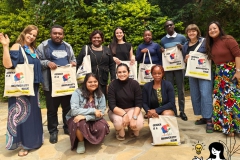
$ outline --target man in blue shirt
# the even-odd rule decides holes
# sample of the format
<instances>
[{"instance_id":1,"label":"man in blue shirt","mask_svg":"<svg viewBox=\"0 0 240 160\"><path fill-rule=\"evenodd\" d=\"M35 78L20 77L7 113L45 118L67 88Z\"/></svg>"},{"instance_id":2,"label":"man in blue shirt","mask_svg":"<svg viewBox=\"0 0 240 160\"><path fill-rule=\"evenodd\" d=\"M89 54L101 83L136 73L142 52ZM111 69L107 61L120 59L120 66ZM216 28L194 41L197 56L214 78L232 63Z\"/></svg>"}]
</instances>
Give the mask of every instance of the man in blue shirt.
<instances>
[{"instance_id":1,"label":"man in blue shirt","mask_svg":"<svg viewBox=\"0 0 240 160\"><path fill-rule=\"evenodd\" d=\"M58 113L58 108L61 104L62 110L63 128L65 134L69 134L66 118L66 115L70 109L70 103L71 95L69 95L58 97L53 97L51 96L52 90L51 71L49 70L53 70L57 68L57 66L64 66L68 64L72 64L72 66L76 66L76 61L73 50L70 44L67 43L63 41L64 36L64 32L63 27L58 25L54 25L51 29L51 34L50 32L51 39L46 40L44 41L37 47L36 52L38 55L41 62L42 68L42 72L44 80L43 84L43 88L46 100L47 114L48 126L48 130L50 134L50 140L49 138L50 143L57 143L58 139L58 128L57 130L58 122L58 118L57 111Z\"/></svg>"},{"instance_id":2,"label":"man in blue shirt","mask_svg":"<svg viewBox=\"0 0 240 160\"><path fill-rule=\"evenodd\" d=\"M181 119L185 121L189 120L184 112L185 104L184 85L184 70L176 70L174 71L166 71L165 74L165 79L169 81L174 85L174 77L176 82L178 93L178 102L180 114ZM164 51L164 49L176 46L181 50L182 50L182 45L187 41L186 37L182 35L175 32L174 27L175 27L173 21L169 20L165 22L165 26L164 26L168 34L161 39L161 44L162 48L161 49L163 53Z\"/></svg>"}]
</instances>

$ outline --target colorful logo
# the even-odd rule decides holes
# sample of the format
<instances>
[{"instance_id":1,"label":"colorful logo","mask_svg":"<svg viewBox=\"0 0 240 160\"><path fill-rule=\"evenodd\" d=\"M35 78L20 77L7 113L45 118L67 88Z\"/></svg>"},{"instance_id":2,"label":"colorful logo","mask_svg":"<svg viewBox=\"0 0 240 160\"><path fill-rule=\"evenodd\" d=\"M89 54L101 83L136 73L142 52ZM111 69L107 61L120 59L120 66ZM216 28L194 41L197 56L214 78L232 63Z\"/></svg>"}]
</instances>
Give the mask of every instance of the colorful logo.
<instances>
[{"instance_id":1,"label":"colorful logo","mask_svg":"<svg viewBox=\"0 0 240 160\"><path fill-rule=\"evenodd\" d=\"M205 58L199 58L198 61L198 65L204 65L206 62Z\"/></svg>"},{"instance_id":2,"label":"colorful logo","mask_svg":"<svg viewBox=\"0 0 240 160\"><path fill-rule=\"evenodd\" d=\"M171 61L172 60L175 59L175 55L177 55L175 53L171 53L170 56Z\"/></svg>"},{"instance_id":3,"label":"colorful logo","mask_svg":"<svg viewBox=\"0 0 240 160\"><path fill-rule=\"evenodd\" d=\"M162 126L161 129L163 134L165 135L165 134L169 135L169 132L171 128L170 128L169 124L166 124Z\"/></svg>"},{"instance_id":4,"label":"colorful logo","mask_svg":"<svg viewBox=\"0 0 240 160\"><path fill-rule=\"evenodd\" d=\"M15 82L19 81L24 78L24 76L22 72L18 73L17 72L14 76L14 80Z\"/></svg>"},{"instance_id":5,"label":"colorful logo","mask_svg":"<svg viewBox=\"0 0 240 160\"><path fill-rule=\"evenodd\" d=\"M63 81L65 82L69 80L70 78L70 74L68 73L69 74L64 74L63 77Z\"/></svg>"},{"instance_id":6,"label":"colorful logo","mask_svg":"<svg viewBox=\"0 0 240 160\"><path fill-rule=\"evenodd\" d=\"M150 75L151 70L150 72L150 70L145 70L145 75Z\"/></svg>"}]
</instances>

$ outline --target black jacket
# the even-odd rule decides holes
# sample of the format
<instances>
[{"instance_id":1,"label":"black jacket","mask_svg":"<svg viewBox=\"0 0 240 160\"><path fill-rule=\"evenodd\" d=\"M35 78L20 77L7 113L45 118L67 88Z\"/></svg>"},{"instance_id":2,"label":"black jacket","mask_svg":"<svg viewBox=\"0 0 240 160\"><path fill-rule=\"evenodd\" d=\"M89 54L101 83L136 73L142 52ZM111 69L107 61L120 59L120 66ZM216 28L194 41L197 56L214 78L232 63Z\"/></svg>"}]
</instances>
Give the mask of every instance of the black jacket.
<instances>
[{"instance_id":1,"label":"black jacket","mask_svg":"<svg viewBox=\"0 0 240 160\"><path fill-rule=\"evenodd\" d=\"M98 76L99 82L102 85L107 85L108 83L108 76L110 71L111 79L111 80L116 79L116 75L115 71L116 65L113 59L113 57L111 53L109 48L105 46L103 46L103 54L101 60L97 60L96 57L93 52L91 47L87 45L83 47L80 53L77 58L77 69L82 63L83 59L86 54L85 52L85 48L86 46L88 47L88 51L87 55L90 55L91 61L92 73L96 74Z\"/></svg>"}]
</instances>

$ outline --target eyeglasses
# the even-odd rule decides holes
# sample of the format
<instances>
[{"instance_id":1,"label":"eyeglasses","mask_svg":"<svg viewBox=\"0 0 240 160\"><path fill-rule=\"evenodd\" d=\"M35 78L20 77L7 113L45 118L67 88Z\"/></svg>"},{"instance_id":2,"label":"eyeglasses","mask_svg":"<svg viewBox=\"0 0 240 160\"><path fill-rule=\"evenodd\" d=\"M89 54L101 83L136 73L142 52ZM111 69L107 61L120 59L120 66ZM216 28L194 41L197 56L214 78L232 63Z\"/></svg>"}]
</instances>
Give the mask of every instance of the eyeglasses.
<instances>
[{"instance_id":1,"label":"eyeglasses","mask_svg":"<svg viewBox=\"0 0 240 160\"><path fill-rule=\"evenodd\" d=\"M167 24L169 25L165 25L165 28L171 27L175 24Z\"/></svg>"}]
</instances>

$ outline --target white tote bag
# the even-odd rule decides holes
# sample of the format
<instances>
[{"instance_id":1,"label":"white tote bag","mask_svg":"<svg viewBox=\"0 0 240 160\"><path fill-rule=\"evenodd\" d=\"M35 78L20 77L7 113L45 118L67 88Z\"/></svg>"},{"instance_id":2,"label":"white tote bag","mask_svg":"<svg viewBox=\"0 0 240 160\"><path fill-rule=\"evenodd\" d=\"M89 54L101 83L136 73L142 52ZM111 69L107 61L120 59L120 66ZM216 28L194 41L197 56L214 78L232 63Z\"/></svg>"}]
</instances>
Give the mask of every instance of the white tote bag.
<instances>
[{"instance_id":1,"label":"white tote bag","mask_svg":"<svg viewBox=\"0 0 240 160\"><path fill-rule=\"evenodd\" d=\"M165 71L171 71L176 70L185 69L185 64L183 60L182 52L177 48L177 46L173 47L165 49L164 53L162 55L162 62L164 70Z\"/></svg>"},{"instance_id":2,"label":"white tote bag","mask_svg":"<svg viewBox=\"0 0 240 160\"><path fill-rule=\"evenodd\" d=\"M150 118L149 121L149 126L152 134L153 140L152 146L153 145L180 145L180 136L178 127L177 118L174 116L167 116L159 115L159 118Z\"/></svg>"},{"instance_id":3,"label":"white tote bag","mask_svg":"<svg viewBox=\"0 0 240 160\"><path fill-rule=\"evenodd\" d=\"M194 51L190 51L188 60L187 61L187 67L185 76L187 76L197 78L209 80L211 80L211 60L208 60L207 55L203 53L197 52L197 51L201 45L204 40L203 38L202 41L197 47L196 47Z\"/></svg>"},{"instance_id":4,"label":"white tote bag","mask_svg":"<svg viewBox=\"0 0 240 160\"><path fill-rule=\"evenodd\" d=\"M80 65L77 71L77 82L79 83L83 83L84 79L86 75L87 74L92 72L91 61L90 55L87 55L88 51L88 47L86 44L85 49L85 56L84 56L82 64Z\"/></svg>"},{"instance_id":5,"label":"white tote bag","mask_svg":"<svg viewBox=\"0 0 240 160\"><path fill-rule=\"evenodd\" d=\"M153 65L154 66L156 64L152 64L152 61L151 56L149 51L149 49L147 53L144 53L143 59L143 63L141 63L139 64L138 77L138 81L140 85L143 85L153 80L151 73L151 69ZM150 62L150 64L144 64L146 54L148 54Z\"/></svg>"},{"instance_id":6,"label":"white tote bag","mask_svg":"<svg viewBox=\"0 0 240 160\"><path fill-rule=\"evenodd\" d=\"M129 78L131 78L137 81L137 62L136 62L132 65L130 65L130 61L121 61L121 63L123 63L127 65L128 65L129 69L130 69ZM117 68L117 65L116 66Z\"/></svg>"},{"instance_id":7,"label":"white tote bag","mask_svg":"<svg viewBox=\"0 0 240 160\"><path fill-rule=\"evenodd\" d=\"M33 86L34 80L34 69L33 71L34 66L33 64L29 64L28 61L28 59L24 50L20 45L24 60L24 64L17 64L16 68L14 69L6 69L5 72L5 81L4 96L14 97L23 96L23 95L28 96L33 96L35 95Z\"/></svg>"},{"instance_id":8,"label":"white tote bag","mask_svg":"<svg viewBox=\"0 0 240 160\"><path fill-rule=\"evenodd\" d=\"M76 79L76 67L71 67L73 66L69 64L69 65L64 66L60 66L53 70L51 70L52 86L52 97L58 97L60 96L71 95L78 87Z\"/></svg>"}]
</instances>

